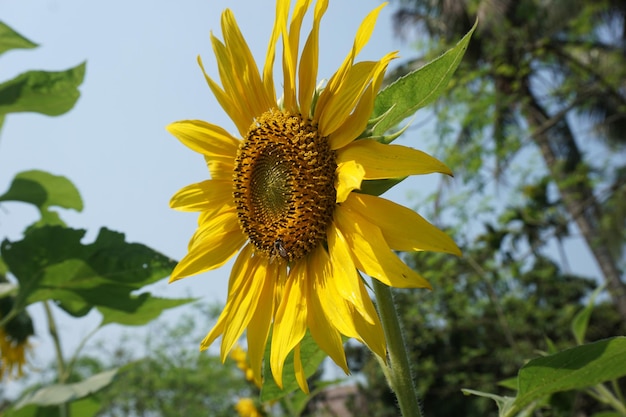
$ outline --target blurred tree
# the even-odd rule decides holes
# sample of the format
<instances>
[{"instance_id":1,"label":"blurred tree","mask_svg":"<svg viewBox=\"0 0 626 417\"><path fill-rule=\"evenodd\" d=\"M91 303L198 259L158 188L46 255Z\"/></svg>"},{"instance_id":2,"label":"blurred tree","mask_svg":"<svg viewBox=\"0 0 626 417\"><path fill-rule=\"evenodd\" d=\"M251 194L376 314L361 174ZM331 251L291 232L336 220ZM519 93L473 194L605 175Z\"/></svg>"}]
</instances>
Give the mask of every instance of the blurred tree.
<instances>
[{"instance_id":1,"label":"blurred tree","mask_svg":"<svg viewBox=\"0 0 626 417\"><path fill-rule=\"evenodd\" d=\"M600 269L612 299L622 318L626 321L626 288L619 262L623 259L625 221L626 167L622 152L626 143L626 2L615 0L551 0L538 2L534 0L396 0L398 7L394 17L400 35L408 37L413 33L424 35L443 49L466 33L478 17L479 25L449 93L438 107L442 152L457 174L462 170L480 191L491 178L501 179L511 172L511 162L522 154L526 160L528 177L518 176L519 181L533 180L547 171L550 180L545 184L555 188L560 196L558 203L576 225ZM402 64L389 78L393 79L424 63L430 57L421 57ZM539 154L544 164L533 164L531 152Z\"/></svg>"},{"instance_id":2,"label":"blurred tree","mask_svg":"<svg viewBox=\"0 0 626 417\"><path fill-rule=\"evenodd\" d=\"M98 416L106 417L131 416L211 416L222 417L237 415L234 407L239 398L258 395L247 381L245 376L233 361L229 360L223 365L218 356L205 352L198 352L197 345L202 336L199 334L197 325L199 313L180 317L169 325L161 323L157 326L151 326L151 332L140 349L146 352L146 356L125 367L115 384L101 394L100 400L104 406ZM123 365L136 358L137 341L131 338L125 344L117 345L111 352L109 346L103 345L109 352L107 359L83 358L85 370L91 373L98 370L88 369L94 364L98 364L100 360L111 361L107 366Z\"/></svg>"},{"instance_id":3,"label":"blurred tree","mask_svg":"<svg viewBox=\"0 0 626 417\"><path fill-rule=\"evenodd\" d=\"M422 402L427 414L435 416L460 415L471 417L497 416L497 409L488 398L464 396L460 389L465 388L511 396L512 391L500 386L500 382L516 376L518 370L527 360L552 349L564 349L575 344L571 329L572 320L596 285L593 279L566 273L544 254L547 241L563 230L564 219L558 209L548 210L557 205L546 196L546 181L542 180L534 187L527 187L525 204L508 207L495 224L485 225L485 232L463 246L464 258L424 252L413 255L409 260L415 269L422 272L435 288L433 292L398 290L394 292L412 362L417 364L415 371ZM378 365L373 359L363 362L364 349L355 348L350 353L351 365L364 363L361 369L367 381L361 388L368 400L368 414L377 417L397 416L395 398L387 387ZM602 408L597 402L579 392L555 395L541 416L589 415ZM598 340L626 330L613 304L605 302L598 305L594 311L587 336L591 340ZM521 247L529 248L523 254Z\"/></svg>"}]
</instances>

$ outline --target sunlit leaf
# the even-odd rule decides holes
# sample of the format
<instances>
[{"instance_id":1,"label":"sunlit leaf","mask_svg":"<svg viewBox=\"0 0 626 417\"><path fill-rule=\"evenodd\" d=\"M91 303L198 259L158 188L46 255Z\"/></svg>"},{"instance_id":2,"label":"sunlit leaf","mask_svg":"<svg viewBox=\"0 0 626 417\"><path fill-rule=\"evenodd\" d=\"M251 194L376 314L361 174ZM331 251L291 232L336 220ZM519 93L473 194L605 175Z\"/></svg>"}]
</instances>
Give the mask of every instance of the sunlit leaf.
<instances>
[{"instance_id":1,"label":"sunlit leaf","mask_svg":"<svg viewBox=\"0 0 626 417\"><path fill-rule=\"evenodd\" d=\"M58 405L74 401L88 396L104 388L112 383L117 374L118 368L112 370L106 371L92 376L82 381L70 384L54 384L47 386L28 394L15 405L16 410L27 405L48 406Z\"/></svg>"},{"instance_id":2,"label":"sunlit leaf","mask_svg":"<svg viewBox=\"0 0 626 417\"><path fill-rule=\"evenodd\" d=\"M56 116L67 112L74 106L80 95L78 86L83 82L86 64L82 64L64 71L55 72L43 71L28 71L10 80L0 84L0 115L16 112L36 112L51 116Z\"/></svg>"},{"instance_id":3,"label":"sunlit leaf","mask_svg":"<svg viewBox=\"0 0 626 417\"><path fill-rule=\"evenodd\" d=\"M443 92L466 51L470 38L476 27L475 23L472 28L455 46L433 61L399 79L381 91L376 98L372 118L384 115L373 128L372 136L382 135L387 131L395 127L402 121L413 114L419 109L431 103Z\"/></svg>"},{"instance_id":4,"label":"sunlit leaf","mask_svg":"<svg viewBox=\"0 0 626 417\"><path fill-rule=\"evenodd\" d=\"M519 371L518 380L519 384L517 396L513 405L519 410L533 401L556 392L586 388L607 381L616 379L626 375L626 337L615 337L569 349L552 355L531 360Z\"/></svg>"},{"instance_id":5,"label":"sunlit leaf","mask_svg":"<svg viewBox=\"0 0 626 417\"><path fill-rule=\"evenodd\" d=\"M4 23L0 21L0 54L4 54L3 53L13 49L24 49L33 48L37 46L36 44L16 32L11 28Z\"/></svg>"}]
</instances>

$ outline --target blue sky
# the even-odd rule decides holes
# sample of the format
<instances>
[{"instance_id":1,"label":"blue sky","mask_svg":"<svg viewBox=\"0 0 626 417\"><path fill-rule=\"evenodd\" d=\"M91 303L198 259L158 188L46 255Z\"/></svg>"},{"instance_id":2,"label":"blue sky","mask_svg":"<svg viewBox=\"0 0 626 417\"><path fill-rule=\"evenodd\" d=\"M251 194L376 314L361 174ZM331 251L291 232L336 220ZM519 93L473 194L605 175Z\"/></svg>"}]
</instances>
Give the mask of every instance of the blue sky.
<instances>
[{"instance_id":1,"label":"blue sky","mask_svg":"<svg viewBox=\"0 0 626 417\"><path fill-rule=\"evenodd\" d=\"M209 74L218 79L209 39L210 30L221 39L220 14L225 7L232 9L258 61L263 61L274 17L274 2L242 0L120 1L87 2L80 0L0 0L0 14L2 21L41 46L37 49L11 51L0 57L0 79L4 80L30 69L63 70L87 60L86 79L80 88L82 96L72 111L58 118L26 113L9 115L0 134L0 192L4 192L15 174L24 170L39 169L67 177L75 183L82 195L85 207L84 212L63 211L62 216L71 227L88 229L87 241L92 241L101 226L125 233L128 241L143 243L173 258L181 259L196 225L196 215L169 210L168 200L182 186L207 179L206 168L201 156L185 148L164 129L167 124L180 119L203 119L223 126L235 134L235 128L212 96L195 60L200 54ZM380 4L380 0L332 1L322 24L319 77L329 78L351 47L358 25L368 12ZM229 265L221 269L169 285L163 281L152 288L160 296L180 297L192 294L209 302L225 299ZM391 50L400 50L404 58L414 55L410 47L393 37L391 23L392 5L382 11L372 40L359 57L363 60L378 59ZM35 210L25 205L7 203L0 210L0 236L18 240L24 227L38 218ZM94 314L82 320L61 320L60 326L65 338L67 352L98 323ZM428 183L436 184L437 177L411 180L393 192L394 199L403 198L407 191ZM37 326L36 355L41 355L48 341L45 328ZM32 312L39 324L40 311L36 307ZM410 143L412 147L420 148L420 143Z\"/></svg>"}]
</instances>

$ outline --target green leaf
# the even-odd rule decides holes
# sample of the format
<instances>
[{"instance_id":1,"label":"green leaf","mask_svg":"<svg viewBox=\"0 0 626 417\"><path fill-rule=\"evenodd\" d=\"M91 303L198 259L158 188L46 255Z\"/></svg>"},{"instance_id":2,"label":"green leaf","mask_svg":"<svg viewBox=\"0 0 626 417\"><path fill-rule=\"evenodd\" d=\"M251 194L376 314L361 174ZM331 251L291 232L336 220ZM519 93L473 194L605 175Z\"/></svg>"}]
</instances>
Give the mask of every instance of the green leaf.
<instances>
[{"instance_id":1,"label":"green leaf","mask_svg":"<svg viewBox=\"0 0 626 417\"><path fill-rule=\"evenodd\" d=\"M431 103L443 92L466 51L471 36L477 25L477 21L472 28L455 46L433 61L399 79L381 91L376 98L372 118L376 118L384 114L373 128L371 135L376 136L382 135L408 117L412 115L419 109Z\"/></svg>"},{"instance_id":2,"label":"green leaf","mask_svg":"<svg viewBox=\"0 0 626 417\"><path fill-rule=\"evenodd\" d=\"M149 296L143 298L143 302L139 304L133 309L129 311L125 311L121 309L113 309L105 307L97 307L103 316L101 326L111 323L136 326L144 325L157 318L164 310L177 307L197 300L191 298L183 299L166 299ZM141 294L138 298L145 294Z\"/></svg>"},{"instance_id":3,"label":"green leaf","mask_svg":"<svg viewBox=\"0 0 626 417\"><path fill-rule=\"evenodd\" d=\"M84 245L81 241L86 231L54 226L46 226L31 231L21 241L13 242L5 240L0 247L5 261L19 282L20 288L15 301L17 308L21 309L32 303L45 300L54 300L71 315L82 316L95 307L104 307L128 312L137 311L149 295L132 296L131 292L168 276L175 265L175 261L141 244L126 242L123 234L102 228L94 243Z\"/></svg>"},{"instance_id":4,"label":"green leaf","mask_svg":"<svg viewBox=\"0 0 626 417\"><path fill-rule=\"evenodd\" d=\"M510 397L502 396L485 392L469 389L460 389L466 395L473 395L488 398L494 400L496 403L500 412L499 414L502 415L503 411L507 410L510 406L514 399Z\"/></svg>"},{"instance_id":5,"label":"green leaf","mask_svg":"<svg viewBox=\"0 0 626 417\"><path fill-rule=\"evenodd\" d=\"M15 406L16 410L28 405L47 406L51 406L58 405L74 401L88 396L97 392L112 383L117 374L118 368L112 370L106 371L92 376L80 382L69 384L55 384L44 387L27 395L18 402Z\"/></svg>"},{"instance_id":6,"label":"green leaf","mask_svg":"<svg viewBox=\"0 0 626 417\"><path fill-rule=\"evenodd\" d=\"M0 21L0 54L4 54L3 53L13 49L25 49L34 48L38 45L31 41L21 35L8 26L4 23Z\"/></svg>"},{"instance_id":7,"label":"green leaf","mask_svg":"<svg viewBox=\"0 0 626 417\"><path fill-rule=\"evenodd\" d=\"M268 343L266 348L265 357L265 364L263 372L263 384L260 396L262 402L277 400L292 392L300 389L296 380L294 370L294 354L292 351L286 359L283 371L283 388L278 387L275 382L270 369L269 363L270 343ZM300 345L302 364L307 378L314 374L318 369L324 359L327 355L317 344L313 339L308 332L307 332Z\"/></svg>"},{"instance_id":8,"label":"green leaf","mask_svg":"<svg viewBox=\"0 0 626 417\"><path fill-rule=\"evenodd\" d=\"M37 71L29 71L19 75L13 79L0 84L0 115L16 112L36 112L51 116L60 115L67 112L74 106L80 95L78 86L83 82L86 64L83 63L73 68L59 72Z\"/></svg>"},{"instance_id":9,"label":"green leaf","mask_svg":"<svg viewBox=\"0 0 626 417\"><path fill-rule=\"evenodd\" d=\"M519 372L518 379L519 383L518 394L513 404L514 408L518 410L533 401L556 392L586 388L603 382L619 378L626 375L626 337L621 336L575 347L552 355L531 360Z\"/></svg>"},{"instance_id":10,"label":"green leaf","mask_svg":"<svg viewBox=\"0 0 626 417\"><path fill-rule=\"evenodd\" d=\"M47 209L53 206L69 209L73 209L79 212L83 210L83 202L78 190L70 180L63 176L59 176L43 171L35 170L18 173L14 178L8 190L2 195L0 195L0 201L15 201L29 203L34 205L42 212L42 216L46 215L51 216Z\"/></svg>"},{"instance_id":11,"label":"green leaf","mask_svg":"<svg viewBox=\"0 0 626 417\"><path fill-rule=\"evenodd\" d=\"M32 404L22 407L17 410L13 408L6 410L2 416L5 417L62 417L59 406L51 406L43 407ZM96 416L102 407L102 403L94 396L89 396L70 403L70 416L91 417Z\"/></svg>"},{"instance_id":12,"label":"green leaf","mask_svg":"<svg viewBox=\"0 0 626 417\"><path fill-rule=\"evenodd\" d=\"M576 314L572 321L572 332L574 336L576 341L579 345L583 344L587 329L589 320L594 309L596 297L605 289L605 285L601 285L592 293L586 306L580 312Z\"/></svg>"}]
</instances>

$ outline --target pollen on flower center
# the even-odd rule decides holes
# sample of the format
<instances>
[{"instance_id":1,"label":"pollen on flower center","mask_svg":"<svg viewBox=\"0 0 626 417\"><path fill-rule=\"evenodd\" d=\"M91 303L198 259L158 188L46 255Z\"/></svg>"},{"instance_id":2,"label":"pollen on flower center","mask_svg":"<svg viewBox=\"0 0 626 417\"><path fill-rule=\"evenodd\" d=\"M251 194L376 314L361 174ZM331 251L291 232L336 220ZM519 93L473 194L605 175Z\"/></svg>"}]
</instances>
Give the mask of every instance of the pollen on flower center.
<instances>
[{"instance_id":1,"label":"pollen on flower center","mask_svg":"<svg viewBox=\"0 0 626 417\"><path fill-rule=\"evenodd\" d=\"M317 246L326 237L326 230L332 218L336 202L335 177L337 166L334 153L330 148L327 139L321 136L315 123L300 115L271 109L255 120L239 148L235 163L234 176L234 196L240 225L256 248L271 257L279 256L289 261L300 259Z\"/></svg>"}]
</instances>

